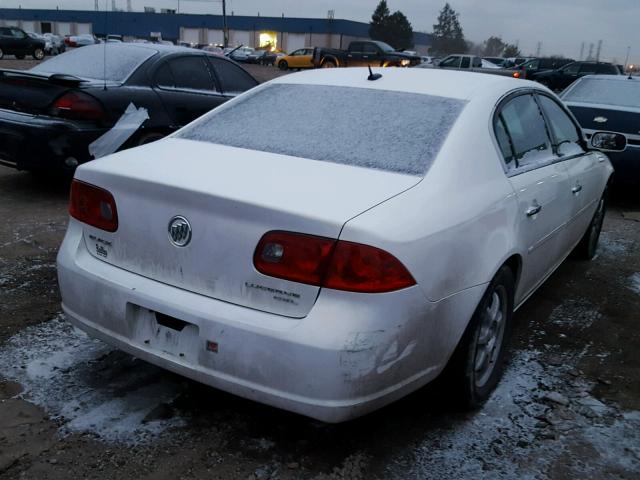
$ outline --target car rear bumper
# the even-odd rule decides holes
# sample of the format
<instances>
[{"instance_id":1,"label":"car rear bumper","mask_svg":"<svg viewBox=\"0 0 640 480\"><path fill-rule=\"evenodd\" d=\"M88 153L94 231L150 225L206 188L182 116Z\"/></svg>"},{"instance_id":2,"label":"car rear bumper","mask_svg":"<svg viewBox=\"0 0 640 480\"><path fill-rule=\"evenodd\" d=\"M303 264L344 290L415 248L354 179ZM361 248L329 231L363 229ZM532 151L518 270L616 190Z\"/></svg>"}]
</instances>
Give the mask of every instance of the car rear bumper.
<instances>
[{"instance_id":1,"label":"car rear bumper","mask_svg":"<svg viewBox=\"0 0 640 480\"><path fill-rule=\"evenodd\" d=\"M428 302L418 286L387 294L369 295L323 290L309 316L302 319L284 317L231 304L167 285L110 265L90 255L87 250L80 223L70 218L70 225L58 256L58 272L63 308L70 322L94 336L148 362L211 386L246 398L328 422L339 422L354 418L386 405L434 379L443 368L456 345L484 290L484 285L474 287L436 303ZM171 328L155 312L186 322L181 332Z\"/></svg>"},{"instance_id":2,"label":"car rear bumper","mask_svg":"<svg viewBox=\"0 0 640 480\"><path fill-rule=\"evenodd\" d=\"M81 123L0 109L0 163L16 168L34 170L40 169L55 170L68 168L65 161L71 157L76 159L78 163L83 163L91 159L87 146L109 129L82 125Z\"/></svg>"}]
</instances>

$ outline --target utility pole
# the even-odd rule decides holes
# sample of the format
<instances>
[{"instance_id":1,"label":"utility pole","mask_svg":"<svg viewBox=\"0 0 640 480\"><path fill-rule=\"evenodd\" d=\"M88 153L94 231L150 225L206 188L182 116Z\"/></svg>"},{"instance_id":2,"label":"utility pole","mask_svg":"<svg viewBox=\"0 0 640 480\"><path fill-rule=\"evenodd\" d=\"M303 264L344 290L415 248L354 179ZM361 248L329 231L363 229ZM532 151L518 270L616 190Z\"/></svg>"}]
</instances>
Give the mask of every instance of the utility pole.
<instances>
[{"instance_id":1,"label":"utility pole","mask_svg":"<svg viewBox=\"0 0 640 480\"><path fill-rule=\"evenodd\" d=\"M95 0L94 5L95 11L99 11L99 0Z\"/></svg>"},{"instance_id":2,"label":"utility pole","mask_svg":"<svg viewBox=\"0 0 640 480\"><path fill-rule=\"evenodd\" d=\"M588 56L587 56L586 60L589 61L593 61L593 52L594 44L592 43L590 43Z\"/></svg>"},{"instance_id":3,"label":"utility pole","mask_svg":"<svg viewBox=\"0 0 640 480\"><path fill-rule=\"evenodd\" d=\"M596 56L596 62L598 62L600 61L600 57L601 49L603 41L599 39L598 44Z\"/></svg>"},{"instance_id":4,"label":"utility pole","mask_svg":"<svg viewBox=\"0 0 640 480\"><path fill-rule=\"evenodd\" d=\"M536 53L536 57L539 57L541 52L541 48L542 42L538 41L537 46Z\"/></svg>"},{"instance_id":5,"label":"utility pole","mask_svg":"<svg viewBox=\"0 0 640 480\"><path fill-rule=\"evenodd\" d=\"M226 0L222 0L223 25L223 48L227 48L228 46L228 29L227 25L226 6Z\"/></svg>"},{"instance_id":6,"label":"utility pole","mask_svg":"<svg viewBox=\"0 0 640 480\"><path fill-rule=\"evenodd\" d=\"M627 47L627 52L625 60L625 73L627 70L629 57L630 55L630 46Z\"/></svg>"},{"instance_id":7,"label":"utility pole","mask_svg":"<svg viewBox=\"0 0 640 480\"><path fill-rule=\"evenodd\" d=\"M580 54L579 60L581 61L583 60L583 56L584 52L585 42L583 41L581 45Z\"/></svg>"}]
</instances>

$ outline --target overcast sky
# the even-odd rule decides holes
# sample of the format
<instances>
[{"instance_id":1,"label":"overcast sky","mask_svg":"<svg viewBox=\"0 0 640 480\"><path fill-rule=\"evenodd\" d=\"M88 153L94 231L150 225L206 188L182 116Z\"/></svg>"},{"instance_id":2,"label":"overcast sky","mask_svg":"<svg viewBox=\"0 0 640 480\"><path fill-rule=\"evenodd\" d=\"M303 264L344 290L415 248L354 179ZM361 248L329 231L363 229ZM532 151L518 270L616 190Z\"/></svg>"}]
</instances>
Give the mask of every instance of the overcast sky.
<instances>
[{"instance_id":1,"label":"overcast sky","mask_svg":"<svg viewBox=\"0 0 640 480\"><path fill-rule=\"evenodd\" d=\"M581 43L585 42L585 57L588 53L590 43L594 44L594 54L599 40L603 40L601 59L615 59L620 63L624 62L628 46L631 46L631 61L640 63L640 0L450 0L450 4L459 14L466 38L478 43L493 35L499 35L506 41L519 44L524 54L534 54L540 41L542 55L563 54L577 59L580 54ZM328 9L334 9L336 18L368 22L378 0L227 0L228 12L232 11L237 15L252 15L275 16L326 17ZM409 19L415 30L430 32L440 10L446 0L387 0L391 11L401 10ZM153 6L157 8L177 8L178 4L182 13L221 13L221 0L132 0L133 10L142 10L144 6ZM94 0L0 0L1 7L41 8L94 9ZM116 0L117 7L126 8L126 0ZM111 0L100 0L101 5L111 6Z\"/></svg>"}]
</instances>

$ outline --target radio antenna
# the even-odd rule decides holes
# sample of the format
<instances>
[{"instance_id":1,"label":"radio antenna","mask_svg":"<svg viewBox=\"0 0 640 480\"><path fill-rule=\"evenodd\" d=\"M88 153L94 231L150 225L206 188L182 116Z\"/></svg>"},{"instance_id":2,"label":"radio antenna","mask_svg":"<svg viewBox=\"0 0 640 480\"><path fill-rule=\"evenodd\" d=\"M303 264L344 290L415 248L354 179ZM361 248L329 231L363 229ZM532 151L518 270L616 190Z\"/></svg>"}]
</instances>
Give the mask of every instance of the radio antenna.
<instances>
[{"instance_id":1,"label":"radio antenna","mask_svg":"<svg viewBox=\"0 0 640 480\"><path fill-rule=\"evenodd\" d=\"M108 0L105 0L104 26L104 32L105 37L104 37L103 60L103 90L107 91L107 65L106 61L107 57L107 50L108 28Z\"/></svg>"}]
</instances>

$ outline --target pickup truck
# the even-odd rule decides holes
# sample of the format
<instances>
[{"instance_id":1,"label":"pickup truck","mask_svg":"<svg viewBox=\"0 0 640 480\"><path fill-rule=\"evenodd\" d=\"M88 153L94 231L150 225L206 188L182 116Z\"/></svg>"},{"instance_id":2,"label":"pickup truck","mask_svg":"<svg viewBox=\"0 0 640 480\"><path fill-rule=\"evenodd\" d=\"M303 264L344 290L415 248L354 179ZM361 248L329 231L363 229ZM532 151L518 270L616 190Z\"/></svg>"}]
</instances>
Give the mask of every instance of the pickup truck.
<instances>
[{"instance_id":1,"label":"pickup truck","mask_svg":"<svg viewBox=\"0 0 640 480\"><path fill-rule=\"evenodd\" d=\"M321 48L315 47L312 59L313 67L320 68L351 67L376 66L380 67L397 66L408 67L420 64L421 60L419 56L407 53L395 51L392 47L383 42L377 41L353 41L349 45L347 50Z\"/></svg>"},{"instance_id":2,"label":"pickup truck","mask_svg":"<svg viewBox=\"0 0 640 480\"><path fill-rule=\"evenodd\" d=\"M472 72L485 73L504 76L511 76L515 78L521 78L512 70L501 68L492 63L477 56L471 55L454 54L446 57L435 67L428 65L421 65L422 68L438 68L462 70Z\"/></svg>"}]
</instances>

